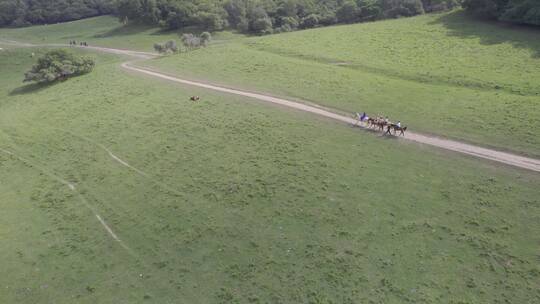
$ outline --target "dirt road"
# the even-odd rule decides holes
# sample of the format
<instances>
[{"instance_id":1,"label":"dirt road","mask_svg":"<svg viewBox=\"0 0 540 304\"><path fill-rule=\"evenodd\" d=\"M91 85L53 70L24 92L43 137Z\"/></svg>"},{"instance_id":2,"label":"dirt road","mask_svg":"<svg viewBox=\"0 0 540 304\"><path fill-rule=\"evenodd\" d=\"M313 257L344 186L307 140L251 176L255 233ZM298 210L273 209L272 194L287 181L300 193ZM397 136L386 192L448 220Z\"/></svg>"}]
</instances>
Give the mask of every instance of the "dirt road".
<instances>
[{"instance_id":1,"label":"dirt road","mask_svg":"<svg viewBox=\"0 0 540 304\"><path fill-rule=\"evenodd\" d=\"M167 75L157 71L135 65L136 61L123 62L121 66L127 70L151 76L186 85L195 86L220 92L248 97L311 113L350 124L356 124L357 122L354 118L334 113L328 110L289 100L270 96L259 93L255 93L208 84L179 78ZM540 172L540 160L478 146L457 141L411 132L407 132L406 136L398 138L401 140L407 140L469 155L505 164L538 172ZM129 56L140 60L158 57L159 55L155 53L91 46L81 48L104 52ZM21 46L41 46L31 44L8 41ZM59 44L41 45L42 46L68 46ZM360 126L362 129L366 126Z\"/></svg>"}]
</instances>

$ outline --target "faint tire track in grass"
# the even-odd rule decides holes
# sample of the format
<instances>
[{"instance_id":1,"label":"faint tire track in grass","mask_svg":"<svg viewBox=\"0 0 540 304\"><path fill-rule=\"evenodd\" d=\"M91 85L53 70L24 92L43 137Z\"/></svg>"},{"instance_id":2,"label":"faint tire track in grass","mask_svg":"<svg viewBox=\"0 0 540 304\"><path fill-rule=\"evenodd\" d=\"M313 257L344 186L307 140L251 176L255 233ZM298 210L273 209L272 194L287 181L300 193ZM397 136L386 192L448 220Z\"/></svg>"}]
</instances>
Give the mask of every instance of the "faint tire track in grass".
<instances>
[{"instance_id":1,"label":"faint tire track in grass","mask_svg":"<svg viewBox=\"0 0 540 304\"><path fill-rule=\"evenodd\" d=\"M97 211L85 198L77 189L75 185L63 179L44 167L33 162L28 159L6 149L0 148L0 152L1 152L19 160L27 165L40 171L52 179L68 187L71 191L75 192L85 207L87 207L95 216L103 227L107 232L118 244L126 250L132 255L135 256L135 252L123 242L106 222L99 214Z\"/></svg>"},{"instance_id":2,"label":"faint tire track in grass","mask_svg":"<svg viewBox=\"0 0 540 304\"><path fill-rule=\"evenodd\" d=\"M74 137L81 139L94 145L105 151L113 160L117 162L140 175L145 178L148 179L157 185L170 192L171 192L177 196L181 196L184 194L165 183L161 182L157 180L149 174L144 171L137 168L131 165L126 161L116 155L108 148L104 145L89 138L85 136L75 133L71 131L59 128L48 126L50 128L69 134Z\"/></svg>"}]
</instances>

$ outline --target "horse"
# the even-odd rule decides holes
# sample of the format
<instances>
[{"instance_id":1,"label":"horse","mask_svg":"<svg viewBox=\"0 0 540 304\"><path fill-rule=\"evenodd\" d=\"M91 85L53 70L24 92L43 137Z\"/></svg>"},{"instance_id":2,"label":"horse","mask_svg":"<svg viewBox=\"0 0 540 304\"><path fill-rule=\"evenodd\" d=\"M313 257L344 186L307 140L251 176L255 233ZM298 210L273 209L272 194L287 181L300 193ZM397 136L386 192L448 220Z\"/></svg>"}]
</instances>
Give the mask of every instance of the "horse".
<instances>
[{"instance_id":1,"label":"horse","mask_svg":"<svg viewBox=\"0 0 540 304\"><path fill-rule=\"evenodd\" d=\"M407 127L405 126L399 126L395 124L389 124L387 127L387 132L386 130L385 134L391 134L391 131L395 132L394 133L395 136L396 134L397 130L398 131L401 133L398 135L403 136L404 136L405 132L407 129Z\"/></svg>"},{"instance_id":2,"label":"horse","mask_svg":"<svg viewBox=\"0 0 540 304\"><path fill-rule=\"evenodd\" d=\"M389 123L385 120L381 119L377 119L371 124L379 129L377 130L384 131L384 129L388 124Z\"/></svg>"},{"instance_id":3,"label":"horse","mask_svg":"<svg viewBox=\"0 0 540 304\"><path fill-rule=\"evenodd\" d=\"M367 126L370 128L371 128L377 125L378 120L376 119L378 118L368 118L367 122Z\"/></svg>"},{"instance_id":4,"label":"horse","mask_svg":"<svg viewBox=\"0 0 540 304\"><path fill-rule=\"evenodd\" d=\"M200 99L200 97L198 96L191 96L190 99L192 101L199 101Z\"/></svg>"}]
</instances>

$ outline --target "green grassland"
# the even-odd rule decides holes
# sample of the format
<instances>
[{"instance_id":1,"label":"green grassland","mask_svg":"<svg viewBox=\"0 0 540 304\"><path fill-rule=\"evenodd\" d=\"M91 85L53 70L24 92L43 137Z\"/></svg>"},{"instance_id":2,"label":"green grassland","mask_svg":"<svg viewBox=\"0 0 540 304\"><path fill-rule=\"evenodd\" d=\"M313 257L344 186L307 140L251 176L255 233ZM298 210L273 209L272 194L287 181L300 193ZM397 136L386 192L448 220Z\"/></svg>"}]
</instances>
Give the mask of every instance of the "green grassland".
<instances>
[{"instance_id":1,"label":"green grassland","mask_svg":"<svg viewBox=\"0 0 540 304\"><path fill-rule=\"evenodd\" d=\"M8 49L0 52L0 148L12 151L23 159L0 152L0 274L0 303L439 303L535 303L540 301L538 251L540 239L540 180L537 174L401 141L387 139L311 115L232 96L203 91L126 73L118 65L122 58L93 53L98 65L92 73L47 87L21 84L22 74L32 64L31 51L39 55L44 49ZM98 212L130 250L112 239L93 214ZM139 173L113 160L103 146L143 173ZM76 193L58 181L59 177L77 186ZM201 103L188 102L189 95L203 95Z\"/></svg>"},{"instance_id":2,"label":"green grassland","mask_svg":"<svg viewBox=\"0 0 540 304\"><path fill-rule=\"evenodd\" d=\"M524 27L506 26L472 20L460 11L361 24L330 27L262 37L246 37L226 32L214 33L214 42L210 47L141 63L176 75L288 97L322 105L343 112L365 111L372 115L381 114L402 122L413 130L450 137L500 149L540 157L540 138L537 134L540 127L540 31ZM149 50L153 43L177 37L176 33L162 33L153 28L138 26L122 26L113 17L98 17L72 23L29 28L0 30L0 37L39 42L59 42L70 38L85 39L96 45Z\"/></svg>"},{"instance_id":3,"label":"green grassland","mask_svg":"<svg viewBox=\"0 0 540 304\"><path fill-rule=\"evenodd\" d=\"M363 24L324 28L266 37L238 40L189 53L143 63L175 74L298 98L346 112L365 111L373 115L380 113L402 121L414 130L442 135L485 145L540 156L540 150L540 84L540 31L502 27L498 25L475 22L456 12Z\"/></svg>"},{"instance_id":4,"label":"green grassland","mask_svg":"<svg viewBox=\"0 0 540 304\"><path fill-rule=\"evenodd\" d=\"M58 43L67 44L70 40L85 41L90 45L130 49L144 51L153 51L153 47L154 43L161 43L171 39L178 41L180 32L174 31L162 31L161 29L149 26L136 24L127 26L122 25L117 18L110 16L101 16L70 22L13 29L0 28L0 38L8 38L13 40L44 44L53 43ZM214 34L215 41L225 41L240 36L229 32L223 32ZM196 29L186 28L185 32L200 32Z\"/></svg>"}]
</instances>

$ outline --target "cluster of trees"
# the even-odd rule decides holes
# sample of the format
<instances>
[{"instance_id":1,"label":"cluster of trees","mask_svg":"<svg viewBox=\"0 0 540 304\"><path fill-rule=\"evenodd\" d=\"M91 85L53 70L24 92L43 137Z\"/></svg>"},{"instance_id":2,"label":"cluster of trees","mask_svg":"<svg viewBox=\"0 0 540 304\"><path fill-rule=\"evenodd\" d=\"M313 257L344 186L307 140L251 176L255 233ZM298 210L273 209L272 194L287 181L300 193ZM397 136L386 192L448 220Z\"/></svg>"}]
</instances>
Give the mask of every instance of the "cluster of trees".
<instances>
[{"instance_id":1,"label":"cluster of trees","mask_svg":"<svg viewBox=\"0 0 540 304\"><path fill-rule=\"evenodd\" d=\"M24 26L34 24L48 24L76 20L83 18L113 13L115 9L115 2L112 0L0 0L0 26Z\"/></svg>"},{"instance_id":2,"label":"cluster of trees","mask_svg":"<svg viewBox=\"0 0 540 304\"><path fill-rule=\"evenodd\" d=\"M178 52L178 50L179 50L175 41L173 40L171 40L164 43L155 43L154 46L154 50L162 54L169 54Z\"/></svg>"},{"instance_id":3,"label":"cluster of trees","mask_svg":"<svg viewBox=\"0 0 540 304\"><path fill-rule=\"evenodd\" d=\"M211 34L208 32L204 32L199 36L197 36L193 34L189 33L184 34L181 36L181 40L184 47L188 50L194 49L207 46L211 39Z\"/></svg>"},{"instance_id":4,"label":"cluster of trees","mask_svg":"<svg viewBox=\"0 0 540 304\"><path fill-rule=\"evenodd\" d=\"M33 65L31 69L27 72L25 74L24 82L28 82L32 81L40 83L50 83L59 80L63 80L75 76L91 72L95 65L93 58L76 56L65 50L61 49L57 49L48 52L38 59L37 64Z\"/></svg>"},{"instance_id":5,"label":"cluster of trees","mask_svg":"<svg viewBox=\"0 0 540 304\"><path fill-rule=\"evenodd\" d=\"M517 23L535 25L540 25L540 0L463 0L463 7L481 17Z\"/></svg>"},{"instance_id":6,"label":"cluster of trees","mask_svg":"<svg viewBox=\"0 0 540 304\"><path fill-rule=\"evenodd\" d=\"M298 29L329 25L339 23L350 23L417 15L426 12L449 9L459 5L459 0L226 0L222 1L206 0L118 0L117 13L121 20L125 22L138 22L158 25L166 29L175 29L190 26L196 26L211 31L220 30L227 27L236 29L241 32L259 34L290 31Z\"/></svg>"},{"instance_id":7,"label":"cluster of trees","mask_svg":"<svg viewBox=\"0 0 540 304\"><path fill-rule=\"evenodd\" d=\"M521 23L540 25L540 0L218 0L45 0L0 0L0 26L21 26L31 24L43 24L74 20L97 15L116 13L123 22L132 22L157 25L165 29L174 29L195 26L211 31L233 28L245 33L260 34L291 31L297 29L331 25L338 23L352 23L417 15L423 13L450 9L460 5L480 16Z\"/></svg>"},{"instance_id":8,"label":"cluster of trees","mask_svg":"<svg viewBox=\"0 0 540 304\"><path fill-rule=\"evenodd\" d=\"M208 32L203 32L198 36L190 33L186 33L181 36L181 40L182 44L184 50L187 51L207 46L211 39L211 34ZM154 49L158 52L162 54L171 54L179 52L181 49L179 48L174 40L170 40L165 43L158 43L154 44Z\"/></svg>"}]
</instances>

